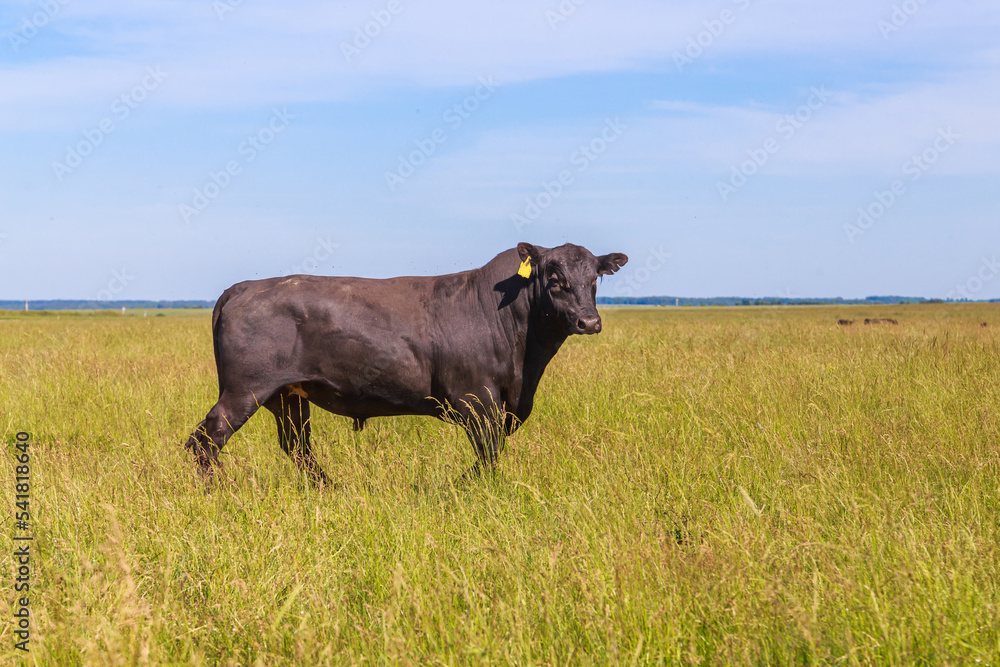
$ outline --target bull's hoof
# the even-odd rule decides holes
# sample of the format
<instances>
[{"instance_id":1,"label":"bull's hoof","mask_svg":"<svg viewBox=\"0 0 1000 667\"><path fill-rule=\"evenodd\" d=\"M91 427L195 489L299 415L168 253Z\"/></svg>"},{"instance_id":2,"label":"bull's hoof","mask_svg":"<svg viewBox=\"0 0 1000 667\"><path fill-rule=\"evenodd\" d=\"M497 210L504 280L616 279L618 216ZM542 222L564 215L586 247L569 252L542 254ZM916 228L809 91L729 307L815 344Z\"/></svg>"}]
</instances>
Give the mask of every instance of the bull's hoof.
<instances>
[{"instance_id":1,"label":"bull's hoof","mask_svg":"<svg viewBox=\"0 0 1000 667\"><path fill-rule=\"evenodd\" d=\"M496 464L484 464L477 462L462 474L458 479L456 483L457 486L462 485L474 480L487 479L495 479L499 473L499 466Z\"/></svg>"},{"instance_id":2,"label":"bull's hoof","mask_svg":"<svg viewBox=\"0 0 1000 667\"><path fill-rule=\"evenodd\" d=\"M458 479L458 484L466 483L474 479L478 479L482 477L482 467L477 463L464 472Z\"/></svg>"},{"instance_id":3,"label":"bull's hoof","mask_svg":"<svg viewBox=\"0 0 1000 667\"><path fill-rule=\"evenodd\" d=\"M200 461L197 467L198 477L206 482L212 482L217 478L217 474L221 471L221 464L201 464Z\"/></svg>"},{"instance_id":4,"label":"bull's hoof","mask_svg":"<svg viewBox=\"0 0 1000 667\"><path fill-rule=\"evenodd\" d=\"M210 481L216 477L216 474L222 470L222 463L215 457L213 457L202 450L201 452L196 448L194 452L194 458L198 475L202 480Z\"/></svg>"},{"instance_id":5,"label":"bull's hoof","mask_svg":"<svg viewBox=\"0 0 1000 667\"><path fill-rule=\"evenodd\" d=\"M318 471L318 473L314 473L309 475L311 481L317 486L321 488L336 488L340 484L334 484L323 471Z\"/></svg>"},{"instance_id":6,"label":"bull's hoof","mask_svg":"<svg viewBox=\"0 0 1000 667\"><path fill-rule=\"evenodd\" d=\"M344 484L341 482L334 482L327 479L321 482L316 482L317 488L322 491L339 491L344 488Z\"/></svg>"}]
</instances>

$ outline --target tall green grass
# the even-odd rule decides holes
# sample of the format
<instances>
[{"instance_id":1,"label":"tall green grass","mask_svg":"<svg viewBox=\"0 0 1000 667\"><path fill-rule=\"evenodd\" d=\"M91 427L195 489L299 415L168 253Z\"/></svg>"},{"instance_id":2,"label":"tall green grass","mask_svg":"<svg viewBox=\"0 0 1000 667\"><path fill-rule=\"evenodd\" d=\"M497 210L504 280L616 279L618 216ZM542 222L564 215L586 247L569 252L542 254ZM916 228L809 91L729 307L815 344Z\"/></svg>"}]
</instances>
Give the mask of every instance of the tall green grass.
<instances>
[{"instance_id":1,"label":"tall green grass","mask_svg":"<svg viewBox=\"0 0 1000 667\"><path fill-rule=\"evenodd\" d=\"M9 315L0 320L0 434L9 454L0 476L0 508L14 512L12 443L17 429L32 432L34 544L32 653L15 652L10 623L0 626L0 661L49 665L438 663L445 664L1000 664L1000 308L975 304L866 308L606 309L602 335L570 339L545 374L532 417L507 444L498 478L455 484L475 457L457 428L426 418L374 419L358 434L347 419L314 410L314 438L318 459L339 488L317 490L278 449L273 419L266 411L253 418L224 449L225 474L208 487L180 445L216 399L209 318ZM860 319L878 316L899 318L900 326L863 326ZM0 598L0 617L12 618L12 582ZM0 570L13 572L8 536ZM859 319L851 328L836 325L838 316Z\"/></svg>"}]
</instances>

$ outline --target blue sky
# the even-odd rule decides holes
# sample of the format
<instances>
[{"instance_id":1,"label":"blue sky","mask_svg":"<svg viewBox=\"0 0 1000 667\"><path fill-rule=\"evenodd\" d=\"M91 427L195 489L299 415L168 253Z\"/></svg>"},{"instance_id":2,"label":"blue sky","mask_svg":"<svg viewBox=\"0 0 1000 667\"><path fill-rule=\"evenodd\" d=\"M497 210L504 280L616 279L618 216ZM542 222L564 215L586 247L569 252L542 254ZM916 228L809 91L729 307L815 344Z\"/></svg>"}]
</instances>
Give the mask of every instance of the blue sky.
<instances>
[{"instance_id":1,"label":"blue sky","mask_svg":"<svg viewBox=\"0 0 1000 667\"><path fill-rule=\"evenodd\" d=\"M632 261L599 289L602 295L857 297L889 294L1000 299L1000 5L993 0L659 2L580 0L484 3L390 1L261 3L257 0L137 1L46 0L0 3L0 298L214 299L233 282L295 272L373 276L444 273L478 266L521 240L552 247L570 240L599 253L626 252Z\"/></svg>"}]
</instances>

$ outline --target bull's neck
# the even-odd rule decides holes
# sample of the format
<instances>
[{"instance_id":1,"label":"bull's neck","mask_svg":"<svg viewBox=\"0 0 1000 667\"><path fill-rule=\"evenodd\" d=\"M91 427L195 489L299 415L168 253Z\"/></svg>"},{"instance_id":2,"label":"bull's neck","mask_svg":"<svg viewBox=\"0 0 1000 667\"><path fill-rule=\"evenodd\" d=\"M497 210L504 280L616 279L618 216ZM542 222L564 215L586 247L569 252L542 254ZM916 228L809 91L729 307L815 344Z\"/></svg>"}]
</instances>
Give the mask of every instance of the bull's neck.
<instances>
[{"instance_id":1,"label":"bull's neck","mask_svg":"<svg viewBox=\"0 0 1000 667\"><path fill-rule=\"evenodd\" d=\"M516 306L516 311L511 313L517 320L516 330L522 333L525 347L521 370L521 389L519 397L519 417L523 420L527 418L533 404L533 398L545 369L560 348L566 337L558 323L544 314L542 304L542 281L535 279L523 288L519 297L512 306Z\"/></svg>"}]
</instances>

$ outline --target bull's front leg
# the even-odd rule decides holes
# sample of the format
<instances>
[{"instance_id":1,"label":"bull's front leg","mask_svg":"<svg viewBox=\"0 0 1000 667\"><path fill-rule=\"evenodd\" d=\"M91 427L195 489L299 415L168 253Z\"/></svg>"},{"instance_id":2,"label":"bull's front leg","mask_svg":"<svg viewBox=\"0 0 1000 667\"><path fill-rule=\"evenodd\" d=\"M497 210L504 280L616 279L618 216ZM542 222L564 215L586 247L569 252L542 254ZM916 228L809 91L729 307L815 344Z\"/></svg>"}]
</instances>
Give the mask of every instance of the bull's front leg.
<instances>
[{"instance_id":1,"label":"bull's front leg","mask_svg":"<svg viewBox=\"0 0 1000 667\"><path fill-rule=\"evenodd\" d=\"M477 456L477 461L463 476L463 478L479 477L484 471L491 476L495 474L499 463L499 456L503 449L505 442L505 436L488 434L476 429L467 429L466 433L473 445Z\"/></svg>"},{"instance_id":2,"label":"bull's front leg","mask_svg":"<svg viewBox=\"0 0 1000 667\"><path fill-rule=\"evenodd\" d=\"M512 416L507 413L502 403L491 401L481 401L477 399L466 404L467 408L460 422L474 448L477 460L471 469L464 474L462 478L478 477L484 472L492 476L496 472L499 462L499 457L505 446L506 438L510 431L509 424Z\"/></svg>"}]
</instances>

